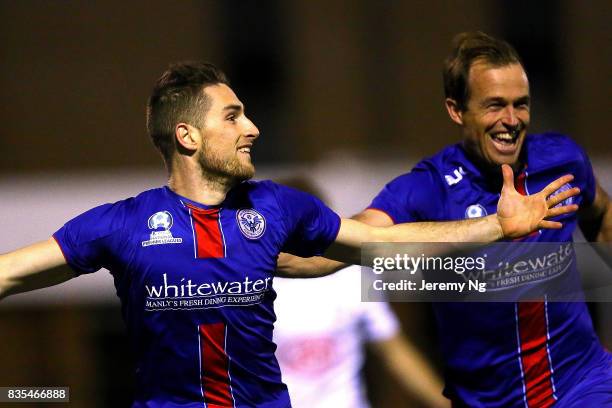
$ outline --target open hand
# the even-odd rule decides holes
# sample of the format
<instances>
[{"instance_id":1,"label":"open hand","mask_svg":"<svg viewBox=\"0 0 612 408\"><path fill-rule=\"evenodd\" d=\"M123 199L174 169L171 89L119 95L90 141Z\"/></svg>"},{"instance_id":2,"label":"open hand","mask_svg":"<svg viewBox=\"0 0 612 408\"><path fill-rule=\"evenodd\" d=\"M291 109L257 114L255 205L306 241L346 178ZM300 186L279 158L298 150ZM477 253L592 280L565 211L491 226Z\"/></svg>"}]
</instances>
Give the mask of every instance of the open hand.
<instances>
[{"instance_id":1,"label":"open hand","mask_svg":"<svg viewBox=\"0 0 612 408\"><path fill-rule=\"evenodd\" d=\"M502 164L503 186L497 208L497 216L505 238L519 238L539 229L558 229L562 227L562 223L548 220L548 218L576 211L579 207L574 204L554 207L569 197L579 194L580 189L575 187L551 196L564 185L574 179L573 175L566 175L559 178L549 184L537 194L523 196L515 189L513 171L509 165Z\"/></svg>"}]
</instances>

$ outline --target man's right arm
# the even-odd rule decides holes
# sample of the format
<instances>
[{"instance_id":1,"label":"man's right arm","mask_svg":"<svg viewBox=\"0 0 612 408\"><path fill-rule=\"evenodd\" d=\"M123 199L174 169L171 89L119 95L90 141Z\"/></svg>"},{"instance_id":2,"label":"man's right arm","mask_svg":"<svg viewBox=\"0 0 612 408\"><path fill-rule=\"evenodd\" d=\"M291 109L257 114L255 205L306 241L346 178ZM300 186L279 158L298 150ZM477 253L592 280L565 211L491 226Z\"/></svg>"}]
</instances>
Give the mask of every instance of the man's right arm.
<instances>
[{"instance_id":1,"label":"man's right arm","mask_svg":"<svg viewBox=\"0 0 612 408\"><path fill-rule=\"evenodd\" d=\"M37 243L0 256L0 299L9 295L46 287L64 282L76 276L75 272L66 266L66 261L58 244L54 238Z\"/></svg>"}]
</instances>

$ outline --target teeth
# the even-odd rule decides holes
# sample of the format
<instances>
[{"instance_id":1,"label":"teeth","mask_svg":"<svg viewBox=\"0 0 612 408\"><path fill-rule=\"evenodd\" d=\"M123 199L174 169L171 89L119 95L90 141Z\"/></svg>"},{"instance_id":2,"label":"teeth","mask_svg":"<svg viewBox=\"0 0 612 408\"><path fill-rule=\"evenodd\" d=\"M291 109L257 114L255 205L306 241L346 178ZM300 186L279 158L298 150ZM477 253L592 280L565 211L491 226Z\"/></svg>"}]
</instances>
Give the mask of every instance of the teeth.
<instances>
[{"instance_id":1,"label":"teeth","mask_svg":"<svg viewBox=\"0 0 612 408\"><path fill-rule=\"evenodd\" d=\"M509 133L498 133L500 134L496 134L495 137L502 140L512 140L512 135Z\"/></svg>"},{"instance_id":2,"label":"teeth","mask_svg":"<svg viewBox=\"0 0 612 408\"><path fill-rule=\"evenodd\" d=\"M517 132L507 133L509 132L505 132L503 133L499 133L491 135L493 139L504 142L513 142L516 138L518 136Z\"/></svg>"},{"instance_id":3,"label":"teeth","mask_svg":"<svg viewBox=\"0 0 612 408\"><path fill-rule=\"evenodd\" d=\"M250 153L251 150L250 147L245 147L240 149L239 148L239 152L246 153Z\"/></svg>"}]
</instances>

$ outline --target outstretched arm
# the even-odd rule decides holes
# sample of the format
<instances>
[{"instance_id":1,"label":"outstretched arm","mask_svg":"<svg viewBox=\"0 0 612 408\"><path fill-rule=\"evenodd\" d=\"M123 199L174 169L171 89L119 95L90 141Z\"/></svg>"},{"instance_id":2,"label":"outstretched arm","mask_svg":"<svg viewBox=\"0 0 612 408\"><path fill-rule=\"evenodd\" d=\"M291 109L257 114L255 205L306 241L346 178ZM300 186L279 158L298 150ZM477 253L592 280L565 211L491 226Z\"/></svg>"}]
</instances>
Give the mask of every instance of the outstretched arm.
<instances>
[{"instance_id":1,"label":"outstretched arm","mask_svg":"<svg viewBox=\"0 0 612 408\"><path fill-rule=\"evenodd\" d=\"M442 408L450 408L450 401L442 395L443 383L422 354L403 334L397 334L391 338L384 340L371 343L372 348L378 355L401 386L409 393L416 396L429 407Z\"/></svg>"},{"instance_id":2,"label":"outstretched arm","mask_svg":"<svg viewBox=\"0 0 612 408\"><path fill-rule=\"evenodd\" d=\"M372 227L354 220L343 219L338 236L325 255L333 259L358 264L360 260L359 250L362 243L371 242L491 242L504 238L512 239L524 236L538 229L557 229L562 227L561 223L548 220L549 218L575 211L579 208L575 205L554 207L564 200L579 193L579 189L575 187L554 196L550 196L564 185L572 180L573 176L567 175L555 180L537 194L523 196L515 190L512 169L507 165L502 165L504 183L498 205L498 211L495 215L474 219L458 221L413 223L399 224L388 228Z\"/></svg>"},{"instance_id":3,"label":"outstretched arm","mask_svg":"<svg viewBox=\"0 0 612 408\"><path fill-rule=\"evenodd\" d=\"M69 268L65 267L66 261L56 241L52 237L48 240L37 243L0 256L0 299L9 295L55 285L73 278L76 274Z\"/></svg>"},{"instance_id":4,"label":"outstretched arm","mask_svg":"<svg viewBox=\"0 0 612 408\"><path fill-rule=\"evenodd\" d=\"M281 277L290 278L314 278L326 276L336 272L348 266L348 264L317 256L305 258L286 253L280 253L277 260L277 264L276 275Z\"/></svg>"}]
</instances>

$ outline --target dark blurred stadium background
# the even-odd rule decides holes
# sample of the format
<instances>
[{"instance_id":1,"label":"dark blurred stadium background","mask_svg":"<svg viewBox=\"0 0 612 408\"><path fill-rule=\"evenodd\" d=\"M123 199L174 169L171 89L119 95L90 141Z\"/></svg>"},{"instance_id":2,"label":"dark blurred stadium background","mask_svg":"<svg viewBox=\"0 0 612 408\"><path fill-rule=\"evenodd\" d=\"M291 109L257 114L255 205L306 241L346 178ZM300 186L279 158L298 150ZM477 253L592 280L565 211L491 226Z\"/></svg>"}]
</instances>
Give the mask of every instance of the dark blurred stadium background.
<instances>
[{"instance_id":1,"label":"dark blurred stadium background","mask_svg":"<svg viewBox=\"0 0 612 408\"><path fill-rule=\"evenodd\" d=\"M375 1L361 0L293 1L9 1L0 1L0 124L0 253L47 237L67 219L92 206L124 197L164 182L164 169L146 134L144 124L145 103L153 83L169 62L187 59L210 60L225 69L251 117L262 133L254 151L259 179L296 174L311 176L344 216L362 209L387 180L408 170L415 161L459 139L444 110L440 68L455 32L479 29L510 41L524 58L533 90L532 130L556 130L570 134L588 150L603 185L612 192L612 150L609 134L612 2L606 1L551 0ZM71 386L72 407L118 407L130 404L131 364L126 336L108 272L101 272L58 287L10 299L0 303L0 386L21 385ZM409 335L438 362L428 305L395 304ZM394 392L393 382L377 373L371 388L374 407L414 407L417 403ZM600 332L608 347L612 347L611 303L598 305L596 313ZM379 370L375 363L369 363L370 372Z\"/></svg>"}]
</instances>

